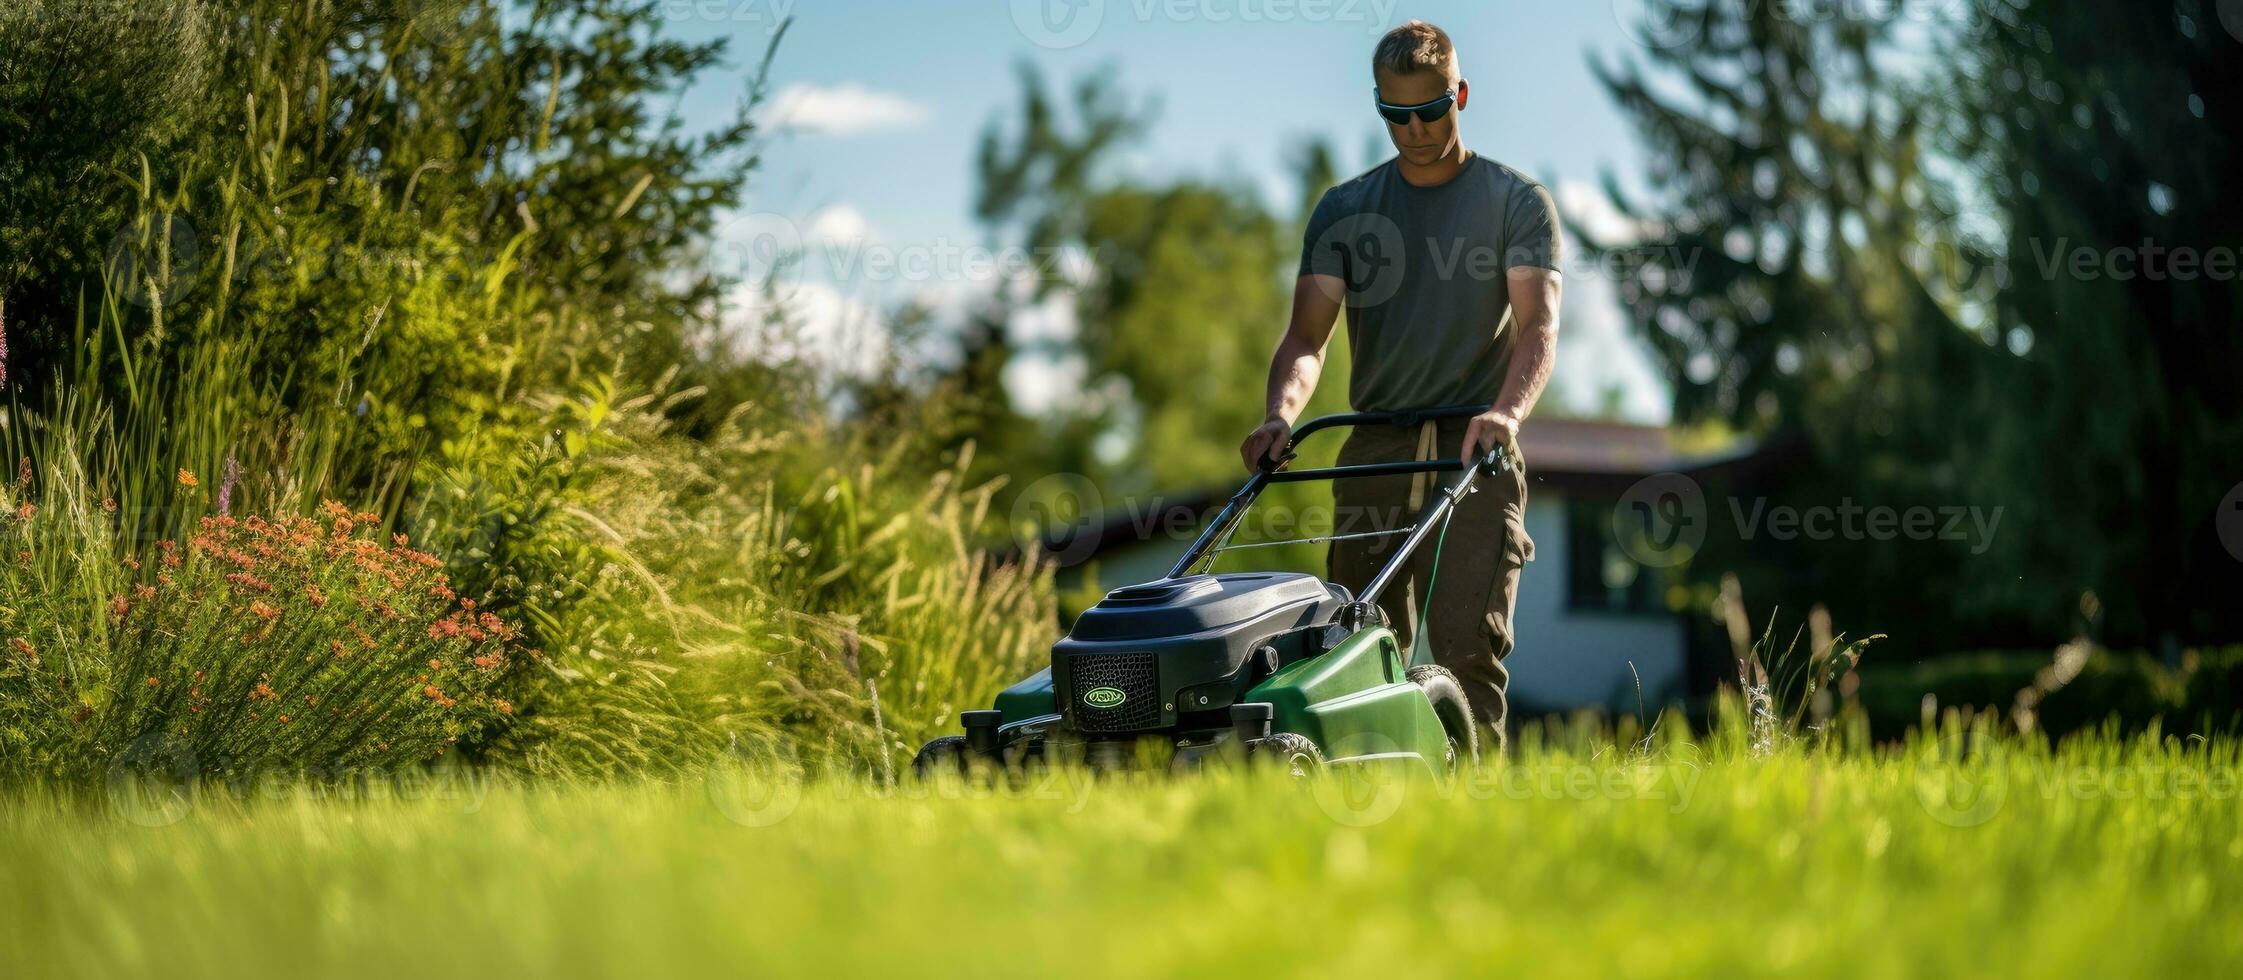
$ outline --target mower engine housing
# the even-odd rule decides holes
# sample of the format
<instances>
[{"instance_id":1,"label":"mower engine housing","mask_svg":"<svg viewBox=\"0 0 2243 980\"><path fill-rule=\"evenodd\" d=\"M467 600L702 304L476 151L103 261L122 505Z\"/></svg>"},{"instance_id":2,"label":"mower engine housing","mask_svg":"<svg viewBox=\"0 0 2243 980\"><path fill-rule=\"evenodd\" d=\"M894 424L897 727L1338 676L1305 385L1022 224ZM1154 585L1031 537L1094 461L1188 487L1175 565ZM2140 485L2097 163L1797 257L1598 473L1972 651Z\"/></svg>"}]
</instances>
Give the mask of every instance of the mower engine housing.
<instances>
[{"instance_id":1,"label":"mower engine housing","mask_svg":"<svg viewBox=\"0 0 2243 980\"><path fill-rule=\"evenodd\" d=\"M1069 727L1091 737L1227 724L1223 714L1237 696L1278 668L1282 653L1270 648L1272 639L1329 621L1347 595L1308 574L1261 572L1185 576L1116 589L1079 617L1070 632L1052 648L1052 685L1058 710Z\"/></svg>"}]
</instances>

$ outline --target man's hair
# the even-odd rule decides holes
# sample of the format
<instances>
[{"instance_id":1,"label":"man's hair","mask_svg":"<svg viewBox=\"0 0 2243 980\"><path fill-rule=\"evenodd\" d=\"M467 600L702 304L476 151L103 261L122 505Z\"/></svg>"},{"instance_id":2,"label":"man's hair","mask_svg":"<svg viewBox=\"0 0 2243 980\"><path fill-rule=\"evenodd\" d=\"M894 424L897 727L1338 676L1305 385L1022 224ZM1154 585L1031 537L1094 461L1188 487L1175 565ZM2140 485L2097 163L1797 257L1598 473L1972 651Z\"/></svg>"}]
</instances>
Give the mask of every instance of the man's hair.
<instances>
[{"instance_id":1,"label":"man's hair","mask_svg":"<svg viewBox=\"0 0 2243 980\"><path fill-rule=\"evenodd\" d=\"M1373 66L1395 74L1408 74L1428 70L1441 72L1448 80L1455 81L1459 76L1454 48L1449 35L1439 27L1422 20L1412 19L1391 30L1383 36L1374 53Z\"/></svg>"}]
</instances>

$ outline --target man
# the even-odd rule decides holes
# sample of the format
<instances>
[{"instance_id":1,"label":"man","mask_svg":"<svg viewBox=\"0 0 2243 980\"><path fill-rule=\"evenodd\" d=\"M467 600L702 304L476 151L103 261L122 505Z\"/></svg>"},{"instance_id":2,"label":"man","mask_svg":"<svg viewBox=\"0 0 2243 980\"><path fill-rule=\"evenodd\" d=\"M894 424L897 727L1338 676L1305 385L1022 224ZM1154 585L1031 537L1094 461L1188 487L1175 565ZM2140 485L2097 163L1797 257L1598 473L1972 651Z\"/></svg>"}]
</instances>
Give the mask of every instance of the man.
<instances>
[{"instance_id":1,"label":"man","mask_svg":"<svg viewBox=\"0 0 2243 980\"><path fill-rule=\"evenodd\" d=\"M1289 323L1270 366L1266 420L1241 445L1247 468L1282 449L1317 383L1335 320L1345 304L1353 362L1349 401L1361 412L1468 404L1493 406L1483 414L1406 431L1387 426L1354 430L1341 450L1340 464L1431 458L1444 451L1470 461L1501 445L1516 454L1517 433L1548 381L1554 359L1560 299L1558 216L1541 184L1463 147L1458 126L1470 93L1447 34L1431 24L1412 20L1385 35L1372 62L1378 109L1398 156L1324 194L1308 225ZM1519 574L1534 552L1524 526L1525 476L1523 461L1511 473L1479 484L1452 517L1435 572L1435 548L1423 547L1379 603L1407 650L1415 641L1421 612L1433 659L1456 675L1481 719L1492 726L1498 752L1506 745L1507 673L1501 662L1513 647L1512 617ZM1344 480L1335 487L1335 533L1393 529L1411 521L1436 485L1427 475ZM1333 542L1329 577L1354 590L1365 586L1400 540L1394 536Z\"/></svg>"}]
</instances>

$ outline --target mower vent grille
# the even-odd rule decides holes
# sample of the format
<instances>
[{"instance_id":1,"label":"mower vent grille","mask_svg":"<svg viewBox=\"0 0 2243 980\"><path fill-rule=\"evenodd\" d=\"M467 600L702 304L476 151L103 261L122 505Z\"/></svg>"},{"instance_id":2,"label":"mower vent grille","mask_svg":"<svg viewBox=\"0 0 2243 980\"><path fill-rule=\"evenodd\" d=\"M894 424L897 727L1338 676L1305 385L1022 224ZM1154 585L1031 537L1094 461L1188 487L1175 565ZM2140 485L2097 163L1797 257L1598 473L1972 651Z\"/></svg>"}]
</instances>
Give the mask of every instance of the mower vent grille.
<instances>
[{"instance_id":1,"label":"mower vent grille","mask_svg":"<svg viewBox=\"0 0 2243 980\"><path fill-rule=\"evenodd\" d=\"M1162 716L1155 655L1151 653L1101 653L1073 657L1071 664L1071 711L1079 729L1086 732L1121 732L1148 729L1158 726ZM1103 689L1119 690L1123 696L1119 703L1104 705L1093 703L1111 697L1091 698L1090 693Z\"/></svg>"}]
</instances>

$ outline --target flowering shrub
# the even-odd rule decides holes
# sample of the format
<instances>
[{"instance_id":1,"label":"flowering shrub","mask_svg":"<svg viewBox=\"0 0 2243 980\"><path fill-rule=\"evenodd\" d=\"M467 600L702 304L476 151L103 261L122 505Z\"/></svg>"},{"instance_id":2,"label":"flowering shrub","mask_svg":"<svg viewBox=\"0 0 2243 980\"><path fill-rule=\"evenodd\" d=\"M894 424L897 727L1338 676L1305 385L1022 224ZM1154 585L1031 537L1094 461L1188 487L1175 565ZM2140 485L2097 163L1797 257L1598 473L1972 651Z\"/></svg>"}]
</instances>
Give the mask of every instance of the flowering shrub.
<instances>
[{"instance_id":1,"label":"flowering shrub","mask_svg":"<svg viewBox=\"0 0 2243 980\"><path fill-rule=\"evenodd\" d=\"M438 557L410 548L404 536L377 541L378 518L329 502L319 518L205 517L186 545L159 540L151 553L124 558L132 584L107 598L108 637L92 657L44 658L31 640L17 635L0 655L18 690L30 689L49 702L48 723L69 726L80 759L110 765L137 760L206 774L289 772L328 774L426 763L515 709L496 689L520 655L514 628L451 589Z\"/></svg>"}]
</instances>

